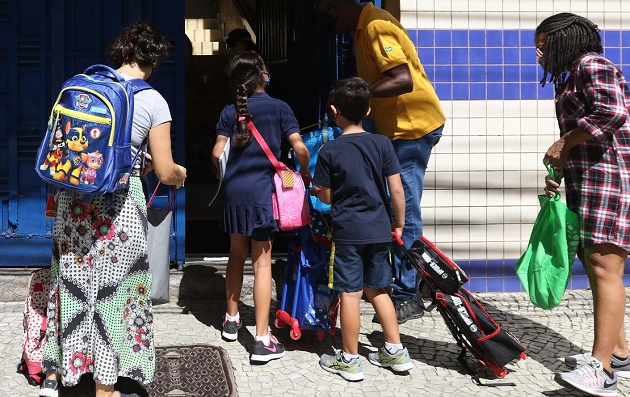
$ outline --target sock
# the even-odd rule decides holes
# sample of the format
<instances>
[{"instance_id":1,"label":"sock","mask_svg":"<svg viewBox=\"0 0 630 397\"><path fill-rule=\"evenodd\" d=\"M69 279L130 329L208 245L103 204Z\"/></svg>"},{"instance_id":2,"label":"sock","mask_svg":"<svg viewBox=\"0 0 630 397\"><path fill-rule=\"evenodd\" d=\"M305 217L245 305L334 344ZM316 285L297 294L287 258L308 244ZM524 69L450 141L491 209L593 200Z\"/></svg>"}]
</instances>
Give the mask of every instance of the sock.
<instances>
[{"instance_id":1,"label":"sock","mask_svg":"<svg viewBox=\"0 0 630 397\"><path fill-rule=\"evenodd\" d=\"M398 344L388 343L390 342L385 342L385 349L390 353L394 353L398 351L403 349L403 347L402 343Z\"/></svg>"},{"instance_id":2,"label":"sock","mask_svg":"<svg viewBox=\"0 0 630 397\"><path fill-rule=\"evenodd\" d=\"M237 314L234 316L230 316L226 311L225 317L226 321L236 322L238 323L240 319L240 314L238 311Z\"/></svg>"},{"instance_id":3,"label":"sock","mask_svg":"<svg viewBox=\"0 0 630 397\"><path fill-rule=\"evenodd\" d=\"M354 355L355 354L350 354L344 351L342 354L342 357L345 362L349 362L353 359L359 359L359 355L358 354Z\"/></svg>"},{"instance_id":4,"label":"sock","mask_svg":"<svg viewBox=\"0 0 630 397\"><path fill-rule=\"evenodd\" d=\"M262 341L265 346L267 346L270 344L270 340L269 333L263 336L255 336L255 340L258 341Z\"/></svg>"},{"instance_id":5,"label":"sock","mask_svg":"<svg viewBox=\"0 0 630 397\"><path fill-rule=\"evenodd\" d=\"M612 356L621 361L625 361L628 360L628 356L622 358L622 357L612 354L614 355Z\"/></svg>"}]
</instances>

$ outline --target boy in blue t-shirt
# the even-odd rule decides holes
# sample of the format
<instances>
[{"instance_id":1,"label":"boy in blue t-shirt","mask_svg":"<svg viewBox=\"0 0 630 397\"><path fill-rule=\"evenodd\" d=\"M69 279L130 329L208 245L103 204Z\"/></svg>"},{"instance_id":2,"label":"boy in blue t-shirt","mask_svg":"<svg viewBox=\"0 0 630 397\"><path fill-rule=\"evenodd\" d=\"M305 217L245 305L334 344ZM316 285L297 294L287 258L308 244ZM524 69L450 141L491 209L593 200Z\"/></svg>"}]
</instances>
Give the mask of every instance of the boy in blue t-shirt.
<instances>
[{"instance_id":1,"label":"boy in blue t-shirt","mask_svg":"<svg viewBox=\"0 0 630 397\"><path fill-rule=\"evenodd\" d=\"M370 353L367 359L374 365L390 368L395 371L407 371L413 367L408 351L402 345L394 306L385 288L391 284L392 276L388 255L393 232L401 237L405 216L405 198L400 176L401 168L389 139L381 135L365 132L362 127L362 121L370 112L371 89L364 80L356 77L341 80L333 87L329 95L328 105L331 117L344 132L340 137L323 145L319 153L311 193L325 203L331 203L332 235L334 258L330 288L341 292L340 315L343 350L335 355L321 355L320 364L327 371L339 374L346 380L358 381L364 378L358 351L358 342L360 327L360 302L364 293L372 304L383 328L385 344L378 352ZM392 226L388 206L387 188L389 188L395 222Z\"/></svg>"}]
</instances>

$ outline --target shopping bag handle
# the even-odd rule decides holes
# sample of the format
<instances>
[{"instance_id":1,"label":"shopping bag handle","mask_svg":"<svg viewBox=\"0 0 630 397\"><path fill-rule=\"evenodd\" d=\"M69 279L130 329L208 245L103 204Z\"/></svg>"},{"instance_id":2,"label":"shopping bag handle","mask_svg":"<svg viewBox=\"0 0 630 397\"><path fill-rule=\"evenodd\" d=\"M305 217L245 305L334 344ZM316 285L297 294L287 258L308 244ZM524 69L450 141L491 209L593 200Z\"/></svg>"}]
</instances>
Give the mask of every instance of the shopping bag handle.
<instances>
[{"instance_id":1,"label":"shopping bag handle","mask_svg":"<svg viewBox=\"0 0 630 397\"><path fill-rule=\"evenodd\" d=\"M161 182L158 181L154 190L153 194L151 195L149 200L147 204L147 207L151 207L153 201L156 195ZM172 192L168 207L169 211L172 211L173 205L175 198L176 189L172 188Z\"/></svg>"},{"instance_id":2,"label":"shopping bag handle","mask_svg":"<svg viewBox=\"0 0 630 397\"><path fill-rule=\"evenodd\" d=\"M556 182L559 183L562 178L562 171L560 170L556 170L556 168L554 167L545 160L543 160L543 163L548 172L551 179Z\"/></svg>"}]
</instances>

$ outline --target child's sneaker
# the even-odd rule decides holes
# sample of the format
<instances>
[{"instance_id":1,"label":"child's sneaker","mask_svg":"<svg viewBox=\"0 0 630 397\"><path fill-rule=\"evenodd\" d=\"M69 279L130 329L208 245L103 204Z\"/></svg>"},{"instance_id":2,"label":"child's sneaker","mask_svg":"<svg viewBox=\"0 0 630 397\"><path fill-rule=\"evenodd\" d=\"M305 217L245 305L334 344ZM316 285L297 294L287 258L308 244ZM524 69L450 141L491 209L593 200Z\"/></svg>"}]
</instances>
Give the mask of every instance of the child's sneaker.
<instances>
[{"instance_id":1,"label":"child's sneaker","mask_svg":"<svg viewBox=\"0 0 630 397\"><path fill-rule=\"evenodd\" d=\"M250 360L257 362L267 362L274 359L279 359L285 355L285 350L283 345L277 341L277 339L269 332L269 337L270 341L268 345L265 345L263 341L255 340L254 343Z\"/></svg>"},{"instance_id":2,"label":"child's sneaker","mask_svg":"<svg viewBox=\"0 0 630 397\"><path fill-rule=\"evenodd\" d=\"M342 351L338 351L335 355L331 355L323 354L320 359L319 364L325 370L332 373L338 374L343 378L349 381L360 381L364 379L364 376L361 364L360 359L354 358L347 361L344 359Z\"/></svg>"},{"instance_id":3,"label":"child's sneaker","mask_svg":"<svg viewBox=\"0 0 630 397\"><path fill-rule=\"evenodd\" d=\"M615 372L618 377L625 378L630 378L630 356L626 357L623 361L613 355L611 358L611 367L613 372ZM569 356L564 359L565 364L571 368L575 368L586 363L591 356L590 352L586 353Z\"/></svg>"},{"instance_id":4,"label":"child's sneaker","mask_svg":"<svg viewBox=\"0 0 630 397\"><path fill-rule=\"evenodd\" d=\"M242 326L242 320L239 316L239 321L230 321L224 318L222 334L221 334L223 338L229 341L233 341L237 340L238 335L238 331Z\"/></svg>"},{"instance_id":5,"label":"child's sneaker","mask_svg":"<svg viewBox=\"0 0 630 397\"><path fill-rule=\"evenodd\" d=\"M617 396L617 377L614 372L611 377L606 374L600 361L593 357L589 357L585 364L579 366L571 372L559 373L555 374L554 380L563 386L572 387L588 394L599 396L609 396L613 397Z\"/></svg>"},{"instance_id":6,"label":"child's sneaker","mask_svg":"<svg viewBox=\"0 0 630 397\"><path fill-rule=\"evenodd\" d=\"M58 391L59 387L58 382L55 380L44 380L40 388L39 397L58 397L59 393Z\"/></svg>"},{"instance_id":7,"label":"child's sneaker","mask_svg":"<svg viewBox=\"0 0 630 397\"><path fill-rule=\"evenodd\" d=\"M388 367L395 371L400 372L407 371L414 367L406 348L400 349L392 354L384 346L377 352L369 353L368 358L369 362L380 367Z\"/></svg>"}]
</instances>

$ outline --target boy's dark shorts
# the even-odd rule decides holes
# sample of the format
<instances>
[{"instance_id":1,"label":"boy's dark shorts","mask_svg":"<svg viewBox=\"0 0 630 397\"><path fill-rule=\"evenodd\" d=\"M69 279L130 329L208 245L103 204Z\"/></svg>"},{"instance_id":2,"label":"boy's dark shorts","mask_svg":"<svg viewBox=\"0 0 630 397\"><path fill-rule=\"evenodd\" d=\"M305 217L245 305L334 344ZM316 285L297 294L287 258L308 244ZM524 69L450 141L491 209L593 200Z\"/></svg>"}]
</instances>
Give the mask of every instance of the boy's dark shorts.
<instances>
[{"instance_id":1,"label":"boy's dark shorts","mask_svg":"<svg viewBox=\"0 0 630 397\"><path fill-rule=\"evenodd\" d=\"M371 288L384 288L390 285L392 281L392 273L389 260L389 251L390 243L374 243L370 244L334 244L334 255L332 289L343 292L354 292L361 291L364 287Z\"/></svg>"}]
</instances>

